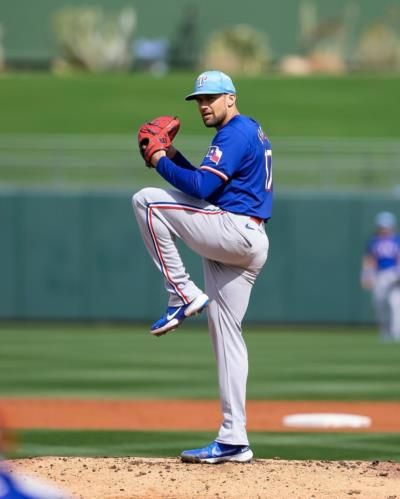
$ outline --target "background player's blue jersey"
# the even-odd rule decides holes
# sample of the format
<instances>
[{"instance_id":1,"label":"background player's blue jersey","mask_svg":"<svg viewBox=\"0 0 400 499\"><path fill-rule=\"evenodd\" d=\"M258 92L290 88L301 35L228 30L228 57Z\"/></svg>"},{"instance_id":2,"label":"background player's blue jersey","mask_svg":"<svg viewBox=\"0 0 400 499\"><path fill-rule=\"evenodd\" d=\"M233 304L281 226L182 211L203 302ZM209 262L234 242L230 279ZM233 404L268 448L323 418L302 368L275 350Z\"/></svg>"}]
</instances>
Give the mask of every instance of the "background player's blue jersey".
<instances>
[{"instance_id":1,"label":"background player's blue jersey","mask_svg":"<svg viewBox=\"0 0 400 499\"><path fill-rule=\"evenodd\" d=\"M38 499L41 497L38 495L31 495L29 492L23 491L18 487L14 479L9 472L0 469L0 499Z\"/></svg>"},{"instance_id":2,"label":"background player's blue jersey","mask_svg":"<svg viewBox=\"0 0 400 499\"><path fill-rule=\"evenodd\" d=\"M267 219L271 217L273 192L272 181L272 152L270 143L259 124L251 118L241 115L237 115L218 131L202 163L200 168L211 172L217 175L223 180L223 184L207 198L207 201L227 211Z\"/></svg>"},{"instance_id":3,"label":"background player's blue jersey","mask_svg":"<svg viewBox=\"0 0 400 499\"><path fill-rule=\"evenodd\" d=\"M383 270L395 267L400 264L400 235L387 235L385 236L375 235L368 241L367 245L366 254L374 258L376 262L377 270Z\"/></svg>"}]
</instances>

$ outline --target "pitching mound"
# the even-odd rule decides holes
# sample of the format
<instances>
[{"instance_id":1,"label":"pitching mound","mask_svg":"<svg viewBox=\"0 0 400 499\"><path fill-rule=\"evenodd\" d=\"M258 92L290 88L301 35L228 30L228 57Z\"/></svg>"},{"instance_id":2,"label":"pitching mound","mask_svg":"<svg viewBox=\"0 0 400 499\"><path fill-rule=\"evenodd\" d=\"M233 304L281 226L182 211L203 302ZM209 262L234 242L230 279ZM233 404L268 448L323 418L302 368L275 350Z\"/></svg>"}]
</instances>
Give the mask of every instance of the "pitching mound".
<instances>
[{"instance_id":1,"label":"pitching mound","mask_svg":"<svg viewBox=\"0 0 400 499\"><path fill-rule=\"evenodd\" d=\"M339 499L353 496L365 499L400 499L400 464L395 462L327 461L307 461L255 460L250 464L239 464L229 463L214 465L183 464L176 458L82 458L47 457L8 462L16 473L29 475L47 481L70 492L75 499L161 499L215 498L226 499L241 498L283 498L296 497L296 499Z\"/></svg>"}]
</instances>

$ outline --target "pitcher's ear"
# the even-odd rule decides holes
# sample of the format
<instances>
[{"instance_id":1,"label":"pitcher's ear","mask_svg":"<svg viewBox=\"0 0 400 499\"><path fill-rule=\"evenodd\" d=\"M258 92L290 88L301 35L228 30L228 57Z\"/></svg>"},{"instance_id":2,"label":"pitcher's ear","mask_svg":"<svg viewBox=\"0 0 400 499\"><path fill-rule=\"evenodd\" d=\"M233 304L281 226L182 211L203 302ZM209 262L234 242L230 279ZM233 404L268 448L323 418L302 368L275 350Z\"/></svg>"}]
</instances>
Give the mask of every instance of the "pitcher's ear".
<instances>
[{"instance_id":1,"label":"pitcher's ear","mask_svg":"<svg viewBox=\"0 0 400 499\"><path fill-rule=\"evenodd\" d=\"M234 94L227 94L227 101L228 107L232 107L236 102L236 95Z\"/></svg>"}]
</instances>

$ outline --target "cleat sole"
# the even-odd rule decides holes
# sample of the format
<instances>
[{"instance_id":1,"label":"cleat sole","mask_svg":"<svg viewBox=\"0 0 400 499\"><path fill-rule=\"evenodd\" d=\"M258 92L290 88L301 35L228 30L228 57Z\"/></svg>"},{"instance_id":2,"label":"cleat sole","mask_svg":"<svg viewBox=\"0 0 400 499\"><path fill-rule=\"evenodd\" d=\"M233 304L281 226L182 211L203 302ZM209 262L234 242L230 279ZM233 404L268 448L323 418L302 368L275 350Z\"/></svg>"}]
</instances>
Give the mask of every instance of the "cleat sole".
<instances>
[{"instance_id":1,"label":"cleat sole","mask_svg":"<svg viewBox=\"0 0 400 499\"><path fill-rule=\"evenodd\" d=\"M181 458L182 462L198 464L221 464L227 462L235 462L245 464L251 463L253 457L253 453L251 449L249 449L242 453L230 456L206 458L199 458L198 456L188 455L182 455Z\"/></svg>"}]
</instances>

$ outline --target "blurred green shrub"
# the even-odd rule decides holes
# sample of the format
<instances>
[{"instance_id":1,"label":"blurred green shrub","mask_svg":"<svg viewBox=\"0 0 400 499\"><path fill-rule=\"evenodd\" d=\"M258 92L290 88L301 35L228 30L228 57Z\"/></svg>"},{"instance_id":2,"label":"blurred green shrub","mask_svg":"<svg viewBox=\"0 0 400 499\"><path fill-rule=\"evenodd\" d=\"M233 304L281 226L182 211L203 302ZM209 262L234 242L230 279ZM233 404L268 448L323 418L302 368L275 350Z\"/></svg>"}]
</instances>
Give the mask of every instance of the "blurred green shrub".
<instances>
[{"instance_id":1,"label":"blurred green shrub","mask_svg":"<svg viewBox=\"0 0 400 499\"><path fill-rule=\"evenodd\" d=\"M271 59L271 53L267 37L265 34L248 25L237 25L216 32L211 35L209 41L204 50L201 60L201 66L204 68L215 68L233 74L244 73L248 75L256 75L261 74L267 69Z\"/></svg>"},{"instance_id":2,"label":"blurred green shrub","mask_svg":"<svg viewBox=\"0 0 400 499\"><path fill-rule=\"evenodd\" d=\"M183 10L175 31L175 35L172 39L171 47L169 57L171 67L182 69L193 70L196 68L198 60L199 45L198 40L199 18L199 6L192 4L188 4Z\"/></svg>"},{"instance_id":3,"label":"blurred green shrub","mask_svg":"<svg viewBox=\"0 0 400 499\"><path fill-rule=\"evenodd\" d=\"M126 70L131 66L133 57L132 50L132 39L136 24L136 14L133 8L126 8L117 13L106 12L100 7L66 7L57 12L54 16L54 29L61 53L61 58L54 61L54 69L60 71L74 69L83 69L94 72L104 72L116 70Z\"/></svg>"}]
</instances>

